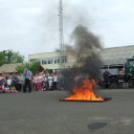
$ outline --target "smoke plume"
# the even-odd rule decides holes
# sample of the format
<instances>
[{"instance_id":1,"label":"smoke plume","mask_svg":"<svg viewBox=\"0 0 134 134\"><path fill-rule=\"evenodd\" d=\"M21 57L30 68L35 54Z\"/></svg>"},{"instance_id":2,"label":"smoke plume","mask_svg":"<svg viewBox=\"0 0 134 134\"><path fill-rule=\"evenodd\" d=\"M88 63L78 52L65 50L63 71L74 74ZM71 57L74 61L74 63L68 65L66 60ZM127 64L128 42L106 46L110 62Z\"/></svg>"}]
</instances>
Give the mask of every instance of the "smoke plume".
<instances>
[{"instance_id":1,"label":"smoke plume","mask_svg":"<svg viewBox=\"0 0 134 134\"><path fill-rule=\"evenodd\" d=\"M86 79L85 78L85 76L88 76L90 80L91 79L93 78L96 82L96 83L99 81L100 77L100 72L99 67L101 63L101 60L97 54L97 53L101 48L102 50L102 46L100 42L100 39L96 36L86 27L82 25L78 25L73 31L71 35L71 39L74 45L73 46L69 45L67 45L66 44L65 49L67 52L71 52L70 51L77 54L77 60L70 69L66 69L62 71L62 74L65 76L66 80L66 86L65 88L69 89L71 92L73 88L77 86L80 87L82 84L82 80ZM78 83L75 79L75 78L78 74L82 76L80 81Z\"/></svg>"},{"instance_id":2,"label":"smoke plume","mask_svg":"<svg viewBox=\"0 0 134 134\"><path fill-rule=\"evenodd\" d=\"M80 25L78 25L74 30L72 33L71 38L75 43L74 46L74 50L78 53L86 52L91 51L97 49L101 49L102 47L100 43L100 39L89 31L87 27Z\"/></svg>"}]
</instances>

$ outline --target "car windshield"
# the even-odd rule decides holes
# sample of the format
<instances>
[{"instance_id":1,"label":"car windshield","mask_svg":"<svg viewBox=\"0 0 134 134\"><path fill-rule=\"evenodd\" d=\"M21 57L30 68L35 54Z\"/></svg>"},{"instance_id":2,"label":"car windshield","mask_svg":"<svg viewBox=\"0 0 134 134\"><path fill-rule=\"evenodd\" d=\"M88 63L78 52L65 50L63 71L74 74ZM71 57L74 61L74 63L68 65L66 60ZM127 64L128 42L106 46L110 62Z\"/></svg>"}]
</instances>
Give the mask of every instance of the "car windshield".
<instances>
[{"instance_id":1,"label":"car windshield","mask_svg":"<svg viewBox=\"0 0 134 134\"><path fill-rule=\"evenodd\" d=\"M134 59L132 60L130 60L130 64L133 65L134 65Z\"/></svg>"}]
</instances>

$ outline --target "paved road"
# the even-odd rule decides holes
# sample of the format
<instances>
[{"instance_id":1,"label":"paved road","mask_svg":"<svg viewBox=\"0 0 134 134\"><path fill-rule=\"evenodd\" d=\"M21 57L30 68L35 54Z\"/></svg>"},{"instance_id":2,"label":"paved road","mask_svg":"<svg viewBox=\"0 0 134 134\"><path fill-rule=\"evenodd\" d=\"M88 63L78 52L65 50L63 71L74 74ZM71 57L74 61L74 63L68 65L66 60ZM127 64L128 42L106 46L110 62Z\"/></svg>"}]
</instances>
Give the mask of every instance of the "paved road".
<instances>
[{"instance_id":1,"label":"paved road","mask_svg":"<svg viewBox=\"0 0 134 134\"><path fill-rule=\"evenodd\" d=\"M117 90L115 89L113 90L104 90L98 94L100 94L103 96L112 97L111 101L101 103L97 102L98 103L84 102L60 102L59 99L63 97L67 97L68 95L66 91L59 91L39 92L35 92L23 94L23 93L0 94L0 134L92 134L90 133L97 134L134 134L134 90L126 89L121 89Z\"/></svg>"}]
</instances>

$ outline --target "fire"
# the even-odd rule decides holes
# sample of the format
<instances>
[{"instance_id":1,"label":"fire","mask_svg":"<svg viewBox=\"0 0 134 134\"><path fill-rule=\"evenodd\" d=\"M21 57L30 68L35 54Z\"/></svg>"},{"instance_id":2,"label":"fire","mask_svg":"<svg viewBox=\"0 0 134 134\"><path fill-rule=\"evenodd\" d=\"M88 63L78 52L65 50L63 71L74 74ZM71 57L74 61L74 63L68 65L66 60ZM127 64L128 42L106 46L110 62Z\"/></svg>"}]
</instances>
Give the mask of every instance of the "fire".
<instances>
[{"instance_id":1,"label":"fire","mask_svg":"<svg viewBox=\"0 0 134 134\"><path fill-rule=\"evenodd\" d=\"M105 100L101 97L98 97L98 99L94 93L93 87L96 87L95 81L92 79L92 81L86 80L83 81L83 86L78 89L75 87L73 90L73 95L71 95L71 96L67 98L63 98L62 100L71 100L86 101L103 101Z\"/></svg>"}]
</instances>

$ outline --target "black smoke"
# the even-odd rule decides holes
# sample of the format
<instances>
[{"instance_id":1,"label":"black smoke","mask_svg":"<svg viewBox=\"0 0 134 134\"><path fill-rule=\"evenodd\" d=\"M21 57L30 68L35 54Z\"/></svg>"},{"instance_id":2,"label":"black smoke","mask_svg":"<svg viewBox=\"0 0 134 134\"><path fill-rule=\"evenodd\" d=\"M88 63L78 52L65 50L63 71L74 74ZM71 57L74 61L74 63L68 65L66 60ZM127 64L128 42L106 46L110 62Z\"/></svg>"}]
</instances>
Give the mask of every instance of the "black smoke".
<instances>
[{"instance_id":1,"label":"black smoke","mask_svg":"<svg viewBox=\"0 0 134 134\"><path fill-rule=\"evenodd\" d=\"M71 67L67 69L63 69L62 74L65 78L65 88L71 91L75 86L80 87L82 84L82 82L85 78L85 76L88 76L88 79L90 80L93 78L97 84L100 78L100 72L101 74L99 67L101 64L101 60L97 53L102 49L102 45L100 40L99 37L95 36L88 28L82 25L78 25L73 31L71 35L71 39L73 43L73 45L67 45L66 44L65 49L67 52L71 52L70 51L77 55L77 59L75 63ZM76 76L82 74L81 79L78 81L75 80Z\"/></svg>"}]
</instances>

